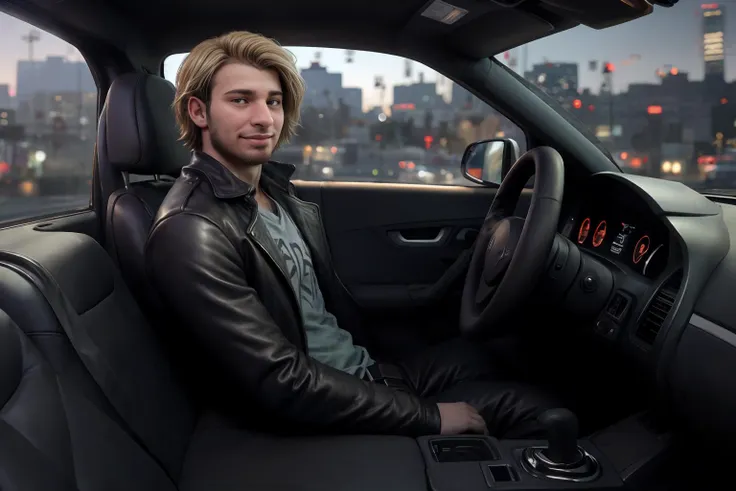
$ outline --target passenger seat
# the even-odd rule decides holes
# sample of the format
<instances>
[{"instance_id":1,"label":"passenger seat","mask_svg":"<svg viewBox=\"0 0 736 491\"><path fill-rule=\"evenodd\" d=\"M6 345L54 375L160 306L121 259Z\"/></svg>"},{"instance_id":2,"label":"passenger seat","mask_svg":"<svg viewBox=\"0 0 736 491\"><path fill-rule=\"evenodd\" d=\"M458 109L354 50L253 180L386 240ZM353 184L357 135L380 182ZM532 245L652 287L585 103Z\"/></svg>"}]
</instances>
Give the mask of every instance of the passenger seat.
<instances>
[{"instance_id":1,"label":"passenger seat","mask_svg":"<svg viewBox=\"0 0 736 491\"><path fill-rule=\"evenodd\" d=\"M144 267L144 248L154 217L182 167L189 163L190 153L178 140L178 132L172 107L176 90L170 82L158 76L142 73L127 73L115 79L110 88L100 116L97 141L98 165L102 194L105 246L122 273L127 284L140 302L146 302L149 296ZM147 313L153 308L145 305Z\"/></svg>"},{"instance_id":2,"label":"passenger seat","mask_svg":"<svg viewBox=\"0 0 736 491\"><path fill-rule=\"evenodd\" d=\"M3 250L0 261L0 355L0 489L4 491L275 491L427 491L424 463L415 440L407 437L369 436L277 437L246 428L212 411L200 412L195 423L191 407L183 400L176 384L161 386L155 382L167 379L165 365L156 355L155 344L141 336L147 325L135 325L140 316L135 306L127 303L124 284L110 297L109 258L94 240L77 234L33 232L47 254L42 263L72 266L65 277L54 271L62 289L79 286L67 316L77 323L77 333L89 333L99 361L108 365L128 395L138 397L127 401L127 407L142 424L131 431L90 381L82 366L63 352L66 341L48 314L49 309L31 279L45 273L27 271L28 257L15 261ZM22 331L4 310L9 303L26 324ZM85 289L82 279L96 268L102 279Z\"/></svg>"},{"instance_id":3,"label":"passenger seat","mask_svg":"<svg viewBox=\"0 0 736 491\"><path fill-rule=\"evenodd\" d=\"M84 491L177 489L181 491L270 491L274 490L427 491L425 465L416 440L407 437L354 435L298 437L275 436L258 431L259 420L232 420L209 408L206 400L196 405L188 395L154 329L138 307L106 251L93 238L79 233L42 231L30 225L0 230L0 357L0 489L25 491L78 489ZM211 385L226 383L222 380L211 379ZM8 317L21 329L12 327ZM175 335L166 337L175 344Z\"/></svg>"},{"instance_id":4,"label":"passenger seat","mask_svg":"<svg viewBox=\"0 0 736 491\"><path fill-rule=\"evenodd\" d=\"M10 319L5 312L0 311L0 488L4 491L117 491L139 490L144 491L176 491L176 487L163 470L101 409L73 384L63 377L59 377L30 340Z\"/></svg>"}]
</instances>

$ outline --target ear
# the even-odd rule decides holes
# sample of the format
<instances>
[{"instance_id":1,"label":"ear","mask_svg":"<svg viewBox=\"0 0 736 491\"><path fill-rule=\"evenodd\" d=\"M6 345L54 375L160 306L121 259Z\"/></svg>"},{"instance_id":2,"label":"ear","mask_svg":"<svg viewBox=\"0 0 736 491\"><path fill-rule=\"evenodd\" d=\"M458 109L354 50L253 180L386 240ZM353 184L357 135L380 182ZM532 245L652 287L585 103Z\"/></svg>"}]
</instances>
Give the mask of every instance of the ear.
<instances>
[{"instance_id":1,"label":"ear","mask_svg":"<svg viewBox=\"0 0 736 491\"><path fill-rule=\"evenodd\" d=\"M206 129L208 125L207 118L207 110L206 103L197 97L191 96L188 101L188 113L191 120L201 129Z\"/></svg>"}]
</instances>

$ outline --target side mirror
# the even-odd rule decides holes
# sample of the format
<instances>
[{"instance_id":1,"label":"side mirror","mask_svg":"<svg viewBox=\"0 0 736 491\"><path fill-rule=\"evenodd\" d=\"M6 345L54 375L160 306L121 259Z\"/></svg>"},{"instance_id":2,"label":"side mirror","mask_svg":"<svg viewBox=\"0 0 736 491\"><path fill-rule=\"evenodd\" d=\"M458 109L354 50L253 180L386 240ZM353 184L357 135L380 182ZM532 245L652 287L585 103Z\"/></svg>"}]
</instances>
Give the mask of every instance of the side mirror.
<instances>
[{"instance_id":1,"label":"side mirror","mask_svg":"<svg viewBox=\"0 0 736 491\"><path fill-rule=\"evenodd\" d=\"M500 184L507 173L520 156L520 150L517 141L507 138L483 140L473 143L466 148L461 163L461 171L464 177L473 182L484 185L493 184Z\"/></svg>"}]
</instances>

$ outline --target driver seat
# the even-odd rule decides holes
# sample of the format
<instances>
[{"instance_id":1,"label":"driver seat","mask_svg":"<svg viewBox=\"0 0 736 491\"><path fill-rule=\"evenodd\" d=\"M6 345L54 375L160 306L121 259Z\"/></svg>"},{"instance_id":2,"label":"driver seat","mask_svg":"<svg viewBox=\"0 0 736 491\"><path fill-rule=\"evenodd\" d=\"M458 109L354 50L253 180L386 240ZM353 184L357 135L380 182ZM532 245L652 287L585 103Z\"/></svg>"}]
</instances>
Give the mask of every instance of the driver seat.
<instances>
[{"instance_id":1,"label":"driver seat","mask_svg":"<svg viewBox=\"0 0 736 491\"><path fill-rule=\"evenodd\" d=\"M144 250L146 241L156 213L183 166L189 163L190 153L178 140L178 132L172 107L176 91L172 83L158 76L142 73L127 73L113 80L101 113L97 137L98 167L102 191L102 209L105 220L103 225L106 249L122 273L124 280L141 305L149 310L148 285L145 274Z\"/></svg>"}]
</instances>

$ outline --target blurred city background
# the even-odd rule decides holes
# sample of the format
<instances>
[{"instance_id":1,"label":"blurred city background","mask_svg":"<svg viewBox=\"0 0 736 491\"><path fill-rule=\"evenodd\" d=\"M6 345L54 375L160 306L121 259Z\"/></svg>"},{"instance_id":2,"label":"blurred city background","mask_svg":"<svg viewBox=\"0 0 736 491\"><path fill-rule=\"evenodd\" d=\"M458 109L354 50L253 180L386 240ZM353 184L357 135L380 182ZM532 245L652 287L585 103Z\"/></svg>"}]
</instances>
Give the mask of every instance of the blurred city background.
<instances>
[{"instance_id":1,"label":"blurred city background","mask_svg":"<svg viewBox=\"0 0 736 491\"><path fill-rule=\"evenodd\" d=\"M704 3L683 0L673 9L658 9L654 15L601 32L579 27L498 55L497 59L521 77L583 131L595 138L624 171L682 181L699 190L717 189L732 192L736 187L736 85L727 60L736 52L727 42L736 9L734 2ZM307 85L299 135L278 151L275 158L297 164L296 178L315 180L348 180L458 185L474 185L460 176L460 158L467 145L478 140L497 137L515 138L525 152L524 133L514 124L454 82L417 62L383 54L308 47L291 47ZM97 90L89 68L74 47L19 20L0 13L0 35L5 47L0 56L0 222L88 206L89 201L93 151L97 122ZM169 56L164 65L164 76L174 83L176 70L186 54Z\"/></svg>"}]
</instances>

